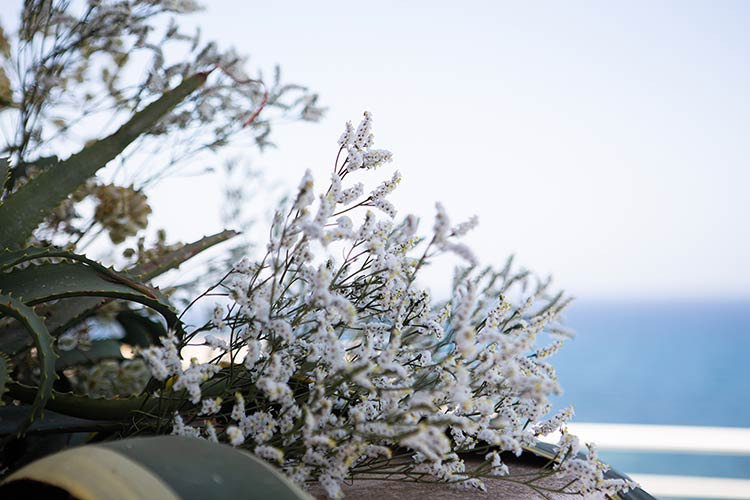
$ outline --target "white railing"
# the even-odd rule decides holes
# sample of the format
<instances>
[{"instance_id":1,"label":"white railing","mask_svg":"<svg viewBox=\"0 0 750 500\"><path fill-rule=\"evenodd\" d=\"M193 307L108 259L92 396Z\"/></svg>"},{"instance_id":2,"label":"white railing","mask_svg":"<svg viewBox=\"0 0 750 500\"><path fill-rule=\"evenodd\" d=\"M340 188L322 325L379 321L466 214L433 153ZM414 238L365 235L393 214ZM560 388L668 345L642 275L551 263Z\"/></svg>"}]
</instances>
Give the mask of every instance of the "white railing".
<instances>
[{"instance_id":1,"label":"white railing","mask_svg":"<svg viewBox=\"0 0 750 500\"><path fill-rule=\"evenodd\" d=\"M568 428L584 442L594 442L600 450L636 452L664 452L697 454L750 455L750 428L646 425L633 424L581 423L571 423ZM739 500L750 500L750 479L685 476L679 475L629 474L632 478L640 483L647 492L657 497L692 498L709 498ZM554 443L559 439L559 434L548 436L543 440Z\"/></svg>"}]
</instances>

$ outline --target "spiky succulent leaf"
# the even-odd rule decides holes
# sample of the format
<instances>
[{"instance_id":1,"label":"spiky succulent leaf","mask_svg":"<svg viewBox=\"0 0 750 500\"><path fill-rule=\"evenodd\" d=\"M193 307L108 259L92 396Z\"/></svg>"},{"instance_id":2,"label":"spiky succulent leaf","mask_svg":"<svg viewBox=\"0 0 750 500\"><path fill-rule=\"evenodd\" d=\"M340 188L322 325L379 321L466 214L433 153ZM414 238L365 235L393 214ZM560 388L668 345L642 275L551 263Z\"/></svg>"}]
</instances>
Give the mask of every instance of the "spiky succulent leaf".
<instances>
[{"instance_id":1,"label":"spiky succulent leaf","mask_svg":"<svg viewBox=\"0 0 750 500\"><path fill-rule=\"evenodd\" d=\"M125 331L125 336L120 340L132 346L146 347L157 343L159 338L165 336L167 332L162 324L135 311L121 311L116 315L116 319Z\"/></svg>"},{"instance_id":2,"label":"spiky succulent leaf","mask_svg":"<svg viewBox=\"0 0 750 500\"><path fill-rule=\"evenodd\" d=\"M44 414L44 419L35 421L27 430L27 434L40 433L48 434L53 433L86 432L117 429L122 426L122 422L117 421L97 420L84 419L58 413L46 408ZM6 435L13 434L20 423L27 417L30 407L24 404L17 406L9 405L0 409L0 435Z\"/></svg>"},{"instance_id":3,"label":"spiky succulent leaf","mask_svg":"<svg viewBox=\"0 0 750 500\"><path fill-rule=\"evenodd\" d=\"M85 147L79 152L65 160L50 166L9 196L0 209L0 248L18 248L26 242L40 223L71 193L110 161L115 158L129 145L139 137L150 130L158 121L204 83L208 73L199 73L185 79L181 84L169 91L137 113L114 133Z\"/></svg>"},{"instance_id":4,"label":"spiky succulent leaf","mask_svg":"<svg viewBox=\"0 0 750 500\"><path fill-rule=\"evenodd\" d=\"M54 398L48 403L48 408L59 413L76 417L97 420L119 420L128 419L133 411L151 411L157 408L158 400L144 395L125 398L97 398L69 393L54 392ZM30 402L35 396L36 388L13 382L8 387L8 392L11 397L25 403ZM179 403L185 403L183 398Z\"/></svg>"},{"instance_id":5,"label":"spiky succulent leaf","mask_svg":"<svg viewBox=\"0 0 750 500\"><path fill-rule=\"evenodd\" d=\"M4 404L2 397L5 393L7 389L7 384L10 382L11 362L8 356L3 353L0 353L0 406L3 406Z\"/></svg>"},{"instance_id":6,"label":"spiky succulent leaf","mask_svg":"<svg viewBox=\"0 0 750 500\"><path fill-rule=\"evenodd\" d=\"M50 485L76 497L95 498L157 498L165 500L216 500L230 498L265 498L283 500L313 500L310 496L272 466L253 455L222 444L212 443L206 440L172 436L134 438L73 448L37 460L8 476L0 486L0 496L16 495L20 498L33 498L34 486L39 484Z\"/></svg>"},{"instance_id":7,"label":"spiky succulent leaf","mask_svg":"<svg viewBox=\"0 0 750 500\"><path fill-rule=\"evenodd\" d=\"M178 249L167 253L152 261L134 266L126 271L127 275L136 277L140 281L148 281L176 267L202 252L239 234L235 231L226 230L185 245ZM57 336L92 314L111 299L104 297L78 297L65 300L64 302L50 305L44 311L47 324L53 336ZM39 248L32 247L20 250L0 252L0 271L27 262L45 258L62 258L79 261L95 267L105 273L112 273L113 277L124 277L132 282L124 273L117 273L85 257L53 248ZM27 337L21 329L8 329L0 340L0 350L11 353L15 353L26 346ZM131 321L125 320L129 326L134 326ZM139 338L146 340L145 336L138 334Z\"/></svg>"},{"instance_id":8,"label":"spiky succulent leaf","mask_svg":"<svg viewBox=\"0 0 750 500\"><path fill-rule=\"evenodd\" d=\"M164 317L170 327L177 327L179 322L175 311L157 290L133 281L126 277L112 271L103 273L97 268L75 262L71 263L64 262L35 265L8 273L0 273L0 291L13 294L27 304L32 305L68 297L106 297L122 299L140 303L157 311Z\"/></svg>"},{"instance_id":9,"label":"spiky succulent leaf","mask_svg":"<svg viewBox=\"0 0 750 500\"><path fill-rule=\"evenodd\" d=\"M119 340L113 339L105 339L92 342L88 349L74 349L67 351L59 351L59 357L56 362L56 369L60 371L73 366L80 365L90 365L105 360L120 360L124 359L120 350L120 344Z\"/></svg>"},{"instance_id":10,"label":"spiky succulent leaf","mask_svg":"<svg viewBox=\"0 0 750 500\"><path fill-rule=\"evenodd\" d=\"M176 268L183 263L200 253L218 244L228 240L236 236L241 233L231 230L226 230L209 236L206 236L196 241L185 245L173 251L167 253L151 261L137 265L127 270L128 274L145 281L150 280L172 269Z\"/></svg>"},{"instance_id":11,"label":"spiky succulent leaf","mask_svg":"<svg viewBox=\"0 0 750 500\"><path fill-rule=\"evenodd\" d=\"M49 333L42 319L35 313L33 309L14 297L4 294L0 294L0 313L14 318L24 326L32 338L37 351L37 358L40 372L39 379L39 387L35 389L34 399L30 402L31 408L27 418L20 422L16 432L20 435L40 416L51 396L53 384L56 378L55 363L56 356L53 345L53 339Z\"/></svg>"}]
</instances>

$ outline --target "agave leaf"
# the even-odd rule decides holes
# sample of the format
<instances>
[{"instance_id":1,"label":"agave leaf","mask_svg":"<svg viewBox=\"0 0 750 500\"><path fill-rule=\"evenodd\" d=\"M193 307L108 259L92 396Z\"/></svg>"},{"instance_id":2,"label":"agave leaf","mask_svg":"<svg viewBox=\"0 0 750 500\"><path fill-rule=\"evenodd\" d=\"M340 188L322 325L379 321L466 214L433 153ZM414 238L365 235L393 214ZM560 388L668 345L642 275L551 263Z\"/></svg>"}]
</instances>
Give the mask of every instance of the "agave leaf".
<instances>
[{"instance_id":1,"label":"agave leaf","mask_svg":"<svg viewBox=\"0 0 750 500\"><path fill-rule=\"evenodd\" d=\"M7 250L0 251L0 271L9 269L17 265L41 259L56 258L63 258L84 263L98 269L105 274L111 273L114 275L118 274L94 260L90 259L83 255L77 254L55 247L28 247L20 250Z\"/></svg>"},{"instance_id":2,"label":"agave leaf","mask_svg":"<svg viewBox=\"0 0 750 500\"><path fill-rule=\"evenodd\" d=\"M57 250L47 247L28 247L20 250L0 250L0 271L1 271L11 268L16 265L35 259L49 257L51 253Z\"/></svg>"},{"instance_id":3,"label":"agave leaf","mask_svg":"<svg viewBox=\"0 0 750 500\"><path fill-rule=\"evenodd\" d=\"M110 161L115 158L129 145L143 134L147 132L164 116L204 83L208 73L202 72L187 78L179 85L134 115L112 135L95 142L63 161L52 165L8 197L4 205L0 207L0 248L18 248L30 238L33 232L49 213L53 210L71 193Z\"/></svg>"},{"instance_id":4,"label":"agave leaf","mask_svg":"<svg viewBox=\"0 0 750 500\"><path fill-rule=\"evenodd\" d=\"M212 443L206 440L172 436L137 438L110 442L97 445L117 452L152 472L173 489L178 497L187 500L217 500L221 498L263 498L281 500L312 500L311 496L303 491L289 479L268 463L250 454L224 444ZM206 474L206 464L214 464L210 474ZM200 456L200 460L193 459Z\"/></svg>"},{"instance_id":5,"label":"agave leaf","mask_svg":"<svg viewBox=\"0 0 750 500\"><path fill-rule=\"evenodd\" d=\"M42 319L35 313L33 309L15 298L4 294L0 294L0 313L13 317L21 323L32 337L37 350L37 356L40 373L40 383L35 392L30 411L25 419L18 425L16 432L20 435L40 416L45 406L51 397L53 384L56 378L55 365L56 356L53 345L53 341Z\"/></svg>"},{"instance_id":6,"label":"agave leaf","mask_svg":"<svg viewBox=\"0 0 750 500\"><path fill-rule=\"evenodd\" d=\"M126 420L132 418L134 412L158 413L165 414L195 406L190 400L186 390L181 390L157 397L146 394L124 398L98 398L66 392L53 391L53 397L49 402L46 408L67 415L96 420ZM233 381L230 377L218 375L200 385L203 397L216 397L227 392ZM8 393L11 397L24 403L29 403L35 398L36 388L15 382L10 382L8 386ZM242 369L240 364L235 370Z\"/></svg>"},{"instance_id":7,"label":"agave leaf","mask_svg":"<svg viewBox=\"0 0 750 500\"><path fill-rule=\"evenodd\" d=\"M234 237L241 233L231 230L226 230L203 238L194 242L187 244L176 250L167 253L153 260L146 263L137 265L127 270L127 273L144 281L150 280L168 271L177 267L186 261L207 249Z\"/></svg>"},{"instance_id":8,"label":"agave leaf","mask_svg":"<svg viewBox=\"0 0 750 500\"><path fill-rule=\"evenodd\" d=\"M234 231L226 230L219 233L205 237L166 254L150 262L132 267L125 272L129 275L137 277L140 282L150 280L174 268L205 250L240 234ZM92 314L100 307L112 299L104 297L77 297L44 307L44 315L48 327L54 338ZM0 252L0 271L31 260L49 257L64 257L92 264L99 265L83 257L56 249L44 248L28 248L23 250ZM23 329L7 329L0 341L0 351L15 353L28 346L28 339ZM132 345L150 345L150 338L156 331L148 325L141 325L147 327L150 333L142 331L134 333ZM129 317L121 321L118 315L118 321L130 332L129 328L140 329ZM103 267L104 272L114 272ZM134 341L137 336L141 341ZM151 320L145 320L152 324Z\"/></svg>"},{"instance_id":9,"label":"agave leaf","mask_svg":"<svg viewBox=\"0 0 750 500\"><path fill-rule=\"evenodd\" d=\"M119 360L124 359L120 350L120 341L115 339L106 339L92 342L90 348L85 350L81 349L75 349L68 351L59 351L59 357L56 362L56 370L60 371L72 366L81 365L89 365L101 361L110 359Z\"/></svg>"},{"instance_id":10,"label":"agave leaf","mask_svg":"<svg viewBox=\"0 0 750 500\"><path fill-rule=\"evenodd\" d=\"M62 494L78 497L109 499L132 498L200 500L213 500L243 498L263 498L279 500L314 500L310 496L271 465L252 455L223 444L213 443L206 440L174 436L133 438L72 448L40 459L25 466L8 476L0 485L0 496L6 497L14 495L20 498L32 498L40 483L60 489Z\"/></svg>"},{"instance_id":11,"label":"agave leaf","mask_svg":"<svg viewBox=\"0 0 750 500\"><path fill-rule=\"evenodd\" d=\"M49 304L43 304L35 307L39 316L43 317L49 331L54 339L87 317L90 311L94 311L99 307L112 299L104 297L75 297ZM18 325L10 325L3 329L0 335L0 352L4 352L10 355L14 355L28 348L31 344L31 340L23 327Z\"/></svg>"},{"instance_id":12,"label":"agave leaf","mask_svg":"<svg viewBox=\"0 0 750 500\"><path fill-rule=\"evenodd\" d=\"M102 306L114 300L107 297L74 297L49 305L44 306L46 322L52 336L56 338L91 315Z\"/></svg>"},{"instance_id":13,"label":"agave leaf","mask_svg":"<svg viewBox=\"0 0 750 500\"><path fill-rule=\"evenodd\" d=\"M125 330L125 336L119 340L132 346L147 347L156 343L160 337L166 336L167 332L162 324L134 311L121 311L116 315L116 319Z\"/></svg>"},{"instance_id":14,"label":"agave leaf","mask_svg":"<svg viewBox=\"0 0 750 500\"><path fill-rule=\"evenodd\" d=\"M48 404L48 409L67 415L95 420L126 420L131 418L133 412L140 411L146 412L161 411L173 411L191 404L182 393L171 399L163 398L159 399L143 395L124 398L96 398L88 396L62 392L53 392L53 398ZM25 403L29 402L34 396L36 388L13 382L8 385L8 392L11 397Z\"/></svg>"},{"instance_id":15,"label":"agave leaf","mask_svg":"<svg viewBox=\"0 0 750 500\"><path fill-rule=\"evenodd\" d=\"M20 162L10 171L9 176L6 182L6 188L9 192L12 191L15 185L18 180L29 176L29 167L34 167L37 171L44 170L51 166L60 162L60 159L56 156L47 156L45 157L41 157L33 161Z\"/></svg>"},{"instance_id":16,"label":"agave leaf","mask_svg":"<svg viewBox=\"0 0 750 500\"><path fill-rule=\"evenodd\" d=\"M131 412L140 410L148 411L156 407L157 399L150 399L145 395L126 398L116 398L112 399L102 398L94 398L89 396L58 392L53 392L53 399L48 402L48 408L59 413L71 416L96 420L121 420L129 418ZM37 388L13 382L8 385L8 395L26 404L33 399Z\"/></svg>"},{"instance_id":17,"label":"agave leaf","mask_svg":"<svg viewBox=\"0 0 750 500\"><path fill-rule=\"evenodd\" d=\"M20 297L28 306L68 297L108 297L122 299L140 303L157 311L164 316L170 327L177 327L179 323L176 313L163 296L156 290L134 282L111 271L104 274L98 269L79 263L46 263L0 274L0 291Z\"/></svg>"},{"instance_id":18,"label":"agave leaf","mask_svg":"<svg viewBox=\"0 0 750 500\"><path fill-rule=\"evenodd\" d=\"M86 432L114 429L122 426L122 422L83 419L54 412L47 408L44 413L44 419L35 421L27 430L27 434L43 433ZM18 425L26 418L30 409L28 405L13 406L0 407L0 435L13 434Z\"/></svg>"},{"instance_id":19,"label":"agave leaf","mask_svg":"<svg viewBox=\"0 0 750 500\"><path fill-rule=\"evenodd\" d=\"M0 398L5 394L7 386L10 380L11 362L7 355L1 352L0 351ZM4 402L0 399L0 406L4 406ZM0 423L3 421L0 419Z\"/></svg>"}]
</instances>

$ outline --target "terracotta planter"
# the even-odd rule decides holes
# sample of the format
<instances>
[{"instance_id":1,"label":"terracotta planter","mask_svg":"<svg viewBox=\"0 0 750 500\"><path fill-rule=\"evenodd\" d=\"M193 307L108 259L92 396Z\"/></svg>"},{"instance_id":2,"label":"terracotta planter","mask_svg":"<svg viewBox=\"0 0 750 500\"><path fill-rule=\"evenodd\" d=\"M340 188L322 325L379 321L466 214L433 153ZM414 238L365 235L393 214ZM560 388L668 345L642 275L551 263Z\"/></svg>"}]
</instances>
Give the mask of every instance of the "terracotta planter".
<instances>
[{"instance_id":1,"label":"terracotta planter","mask_svg":"<svg viewBox=\"0 0 750 500\"><path fill-rule=\"evenodd\" d=\"M536 491L527 485L520 484L524 475L538 474L554 455L551 445L541 444L533 450L527 450L519 459L509 458L504 460L511 472L510 480L490 478L484 480L487 491L456 489L444 484L372 480L357 480L343 486L344 500L410 500L423 498L433 500L539 500L546 498L552 500L574 499L597 500L605 500L612 497L602 494L591 494L584 496ZM537 481L536 485L545 488L560 488L573 480L573 476L555 475L555 477ZM613 497L613 500L657 500L640 489ZM316 485L308 489L311 494L321 500L327 499L325 492ZM481 463L481 459L465 459L468 469ZM627 477L615 471L609 471L606 476L613 478Z\"/></svg>"}]
</instances>

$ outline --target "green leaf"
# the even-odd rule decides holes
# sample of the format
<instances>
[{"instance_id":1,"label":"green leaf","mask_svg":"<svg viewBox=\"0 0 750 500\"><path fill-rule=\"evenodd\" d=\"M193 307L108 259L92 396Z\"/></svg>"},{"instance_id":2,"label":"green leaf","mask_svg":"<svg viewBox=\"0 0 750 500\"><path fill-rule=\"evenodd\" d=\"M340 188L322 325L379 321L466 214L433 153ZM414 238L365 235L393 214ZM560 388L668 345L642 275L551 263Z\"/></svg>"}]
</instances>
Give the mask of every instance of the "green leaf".
<instances>
[{"instance_id":1,"label":"green leaf","mask_svg":"<svg viewBox=\"0 0 750 500\"><path fill-rule=\"evenodd\" d=\"M207 73L203 72L187 78L179 85L165 94L136 114L113 134L86 147L66 160L52 165L8 197L4 205L0 207L0 248L18 248L30 238L33 232L49 213L53 210L71 193L110 161L115 158L129 145L143 134L147 132L164 116L206 81Z\"/></svg>"},{"instance_id":2,"label":"green leaf","mask_svg":"<svg viewBox=\"0 0 750 500\"><path fill-rule=\"evenodd\" d=\"M106 430L114 430L122 426L121 422L114 421L92 420L60 414L47 408L44 412L44 419L35 421L27 430L27 434L48 433L87 432ZM8 406L0 408L0 435L13 434L18 425L25 419L30 409L28 405Z\"/></svg>"},{"instance_id":3,"label":"green leaf","mask_svg":"<svg viewBox=\"0 0 750 500\"><path fill-rule=\"evenodd\" d=\"M150 262L132 267L126 271L128 275L135 276L141 281L149 280L177 267L184 262L202 252L239 234L234 231L226 230L185 245ZM92 314L99 308L111 300L105 297L76 297L48 306L43 310L47 325L54 338ZM23 250L0 252L0 270L7 269L19 264L37 259L51 257L64 257L88 263L98 264L83 257L56 249L31 247ZM150 324L130 318L121 319L118 314L118 319L130 337L128 341L131 345L150 345L157 328L164 332L163 327L149 319L141 318ZM15 353L26 347L28 340L24 330L10 328L5 331L0 339L0 351Z\"/></svg>"},{"instance_id":4,"label":"green leaf","mask_svg":"<svg viewBox=\"0 0 750 500\"><path fill-rule=\"evenodd\" d=\"M96 261L90 259L83 255L72 253L56 247L29 247L19 250L6 250L0 251L0 271L9 269L17 265L41 259L62 258L84 263L101 270L104 273L111 273L116 274L116 272L104 266Z\"/></svg>"},{"instance_id":5,"label":"green leaf","mask_svg":"<svg viewBox=\"0 0 750 500\"><path fill-rule=\"evenodd\" d=\"M53 165L59 163L60 159L56 156L47 156L45 157L41 157L33 161L25 161L17 163L11 170L10 175L6 182L6 188L8 192L12 191L17 181L29 176L29 168L33 167L36 172L42 171Z\"/></svg>"},{"instance_id":6,"label":"green leaf","mask_svg":"<svg viewBox=\"0 0 750 500\"><path fill-rule=\"evenodd\" d=\"M76 298L69 298L55 303L36 306L39 315L45 318L45 323L54 339L90 315L90 313L112 299L104 297L78 297ZM10 355L14 355L28 348L31 344L28 335L23 327L16 325L10 325L2 329L0 336L0 352L4 352Z\"/></svg>"},{"instance_id":7,"label":"green leaf","mask_svg":"<svg viewBox=\"0 0 750 500\"><path fill-rule=\"evenodd\" d=\"M53 398L48 404L48 408L59 413L72 416L96 420L127 420L132 417L132 413L137 411L148 412L162 411L170 413L180 408L193 406L187 398L187 394L183 391L170 398L165 397L159 398L142 395L125 398L97 398L88 396L62 392L53 392ZM35 388L14 382L8 385L8 392L11 397L25 403L30 402L34 396Z\"/></svg>"},{"instance_id":8,"label":"green leaf","mask_svg":"<svg viewBox=\"0 0 750 500\"><path fill-rule=\"evenodd\" d=\"M92 342L90 348L85 350L81 349L73 349L69 351L59 351L59 357L56 362L56 370L60 371L72 366L83 365L89 365L104 360L120 360L124 359L120 350L120 341L115 339L106 339Z\"/></svg>"},{"instance_id":9,"label":"green leaf","mask_svg":"<svg viewBox=\"0 0 750 500\"><path fill-rule=\"evenodd\" d=\"M14 293L23 296L25 301L33 304L67 296L74 296L123 298L140 302L160 312L166 319L170 327L179 325L174 311L164 297L154 288L150 287L84 256L52 247L32 247L21 250L0 252L0 271L41 259L57 258L70 260L74 263L41 264L41 266L74 266L61 268L52 275L69 280L69 293L65 295L59 284L44 283L44 276L38 276L38 271L29 271L40 266L23 269L15 269L10 272L0 273L0 290L14 286L18 287ZM23 278L36 277L39 281L36 287L21 282L18 273L30 272ZM71 270L72 275L65 278L63 269ZM118 292L129 293L130 297L121 296ZM51 297L49 292L57 293L56 297ZM76 278L85 279L81 282L76 282ZM143 298L137 301L138 296Z\"/></svg>"},{"instance_id":10,"label":"green leaf","mask_svg":"<svg viewBox=\"0 0 750 500\"><path fill-rule=\"evenodd\" d=\"M179 498L187 500L207 500L250 498L262 498L280 500L312 500L311 496L303 491L275 468L257 457L224 444L212 443L206 440L173 436L154 437L121 440L96 445L116 451L150 471L171 487ZM217 491L217 483L221 485Z\"/></svg>"},{"instance_id":11,"label":"green leaf","mask_svg":"<svg viewBox=\"0 0 750 500\"><path fill-rule=\"evenodd\" d=\"M119 340L132 346L147 347L158 342L159 338L165 336L167 332L163 325L159 322L153 320L135 311L121 311L116 315L116 319L126 332L124 337Z\"/></svg>"},{"instance_id":12,"label":"green leaf","mask_svg":"<svg viewBox=\"0 0 750 500\"><path fill-rule=\"evenodd\" d=\"M24 326L33 339L37 352L37 358L40 371L40 381L39 386L36 390L30 411L26 418L18 426L16 432L20 435L40 416L51 396L53 384L56 378L55 363L56 356L53 345L53 341L43 321L31 308L15 298L4 294L0 294L0 313L13 317Z\"/></svg>"},{"instance_id":13,"label":"green leaf","mask_svg":"<svg viewBox=\"0 0 750 500\"><path fill-rule=\"evenodd\" d=\"M0 398L4 395L7 389L7 384L9 383L11 374L11 362L8 356L1 352L0 353ZM4 406L4 402L0 399L0 406Z\"/></svg>"},{"instance_id":14,"label":"green leaf","mask_svg":"<svg viewBox=\"0 0 750 500\"><path fill-rule=\"evenodd\" d=\"M96 420L129 420L135 412L170 414L176 411L196 407L190 400L186 389L167 393L158 397L148 394L124 398L99 398L67 392L53 392L53 397L46 406L52 410L67 415ZM203 396L207 398L220 396L228 391L236 381L227 376L225 368L225 376L217 375L202 384L201 389ZM36 388L15 382L11 382L8 386L8 393L11 397L24 403L31 403L35 396ZM234 370L239 371L243 370L242 365L237 365Z\"/></svg>"},{"instance_id":15,"label":"green leaf","mask_svg":"<svg viewBox=\"0 0 750 500\"><path fill-rule=\"evenodd\" d=\"M177 327L179 322L175 311L158 291L132 281L110 270L105 274L90 266L75 262L73 263L50 263L37 265L0 274L0 291L20 297L25 304L32 305L68 297L108 297L122 299L140 303L155 310L164 316L170 327Z\"/></svg>"},{"instance_id":16,"label":"green leaf","mask_svg":"<svg viewBox=\"0 0 750 500\"><path fill-rule=\"evenodd\" d=\"M93 496L113 498L177 498L185 500L211 500L253 498L284 500L313 500L311 496L271 465L251 454L223 444L213 443L206 440L174 436L132 438L68 449L33 462L8 476L0 486L0 497L34 498L34 490L40 483L59 488L72 497L80 497L76 492L107 492ZM54 473L61 470L75 470L76 474Z\"/></svg>"},{"instance_id":17,"label":"green leaf","mask_svg":"<svg viewBox=\"0 0 750 500\"><path fill-rule=\"evenodd\" d=\"M177 267L186 261L207 249L232 238L241 233L231 230L225 230L223 231L203 238L197 241L187 244L176 250L167 253L147 263L137 265L127 270L128 274L136 277L144 281L150 280L168 271Z\"/></svg>"}]
</instances>

